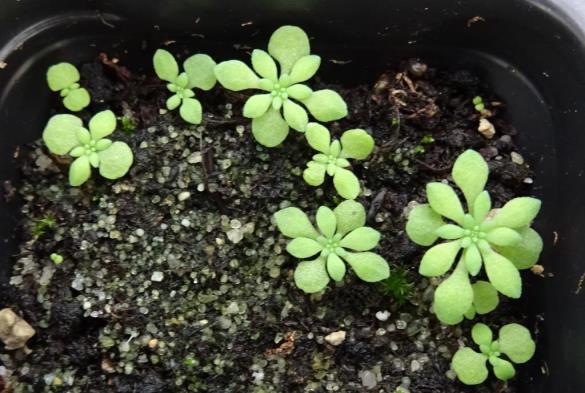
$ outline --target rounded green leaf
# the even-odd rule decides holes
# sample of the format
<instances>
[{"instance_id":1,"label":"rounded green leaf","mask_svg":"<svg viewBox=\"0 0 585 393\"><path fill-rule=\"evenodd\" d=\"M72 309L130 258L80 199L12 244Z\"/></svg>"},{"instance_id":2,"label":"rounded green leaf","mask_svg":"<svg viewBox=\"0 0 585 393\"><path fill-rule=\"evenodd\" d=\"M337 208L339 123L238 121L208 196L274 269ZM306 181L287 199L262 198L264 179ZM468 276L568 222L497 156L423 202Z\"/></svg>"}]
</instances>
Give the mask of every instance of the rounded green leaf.
<instances>
[{"instance_id":1,"label":"rounded green leaf","mask_svg":"<svg viewBox=\"0 0 585 393\"><path fill-rule=\"evenodd\" d=\"M252 96L248 98L243 108L243 116L249 118L253 119L261 116L265 114L270 106L273 98L271 94L258 94Z\"/></svg>"},{"instance_id":2,"label":"rounded green leaf","mask_svg":"<svg viewBox=\"0 0 585 393\"><path fill-rule=\"evenodd\" d=\"M214 71L216 64L214 60L209 56L205 54L196 54L191 56L183 62L183 67L188 77L188 81L187 88L191 89L195 87L206 91L212 89L215 85L217 80Z\"/></svg>"},{"instance_id":3,"label":"rounded green leaf","mask_svg":"<svg viewBox=\"0 0 585 393\"><path fill-rule=\"evenodd\" d=\"M478 345L490 345L493 340L493 334L490 328L486 325L482 323L478 323L473 326L471 333L472 338L474 342Z\"/></svg>"},{"instance_id":4,"label":"rounded green leaf","mask_svg":"<svg viewBox=\"0 0 585 393\"><path fill-rule=\"evenodd\" d=\"M486 314L496 309L499 303L499 299L497 290L488 282L484 281L478 281L472 285L474 294L473 304L476 312L481 315Z\"/></svg>"},{"instance_id":5,"label":"rounded green leaf","mask_svg":"<svg viewBox=\"0 0 585 393\"><path fill-rule=\"evenodd\" d=\"M498 227L521 228L529 225L537 215L541 206L541 201L537 199L529 197L519 197L507 202L498 212L492 220L487 222L490 228Z\"/></svg>"},{"instance_id":6,"label":"rounded green leaf","mask_svg":"<svg viewBox=\"0 0 585 393\"><path fill-rule=\"evenodd\" d=\"M295 84L287 88L287 93L289 97L301 101L306 99L313 93L312 89L305 85L301 84Z\"/></svg>"},{"instance_id":7,"label":"rounded green leaf","mask_svg":"<svg viewBox=\"0 0 585 393\"><path fill-rule=\"evenodd\" d=\"M314 76L319 68L321 62L321 58L316 55L308 55L301 58L295 62L290 73L290 79L291 83L296 83L303 82L309 79Z\"/></svg>"},{"instance_id":8,"label":"rounded green leaf","mask_svg":"<svg viewBox=\"0 0 585 393\"><path fill-rule=\"evenodd\" d=\"M405 230L410 239L417 244L424 246L429 246L435 242L438 238L436 230L445 224L440 215L433 210L428 204L421 204L414 207L409 214Z\"/></svg>"},{"instance_id":9,"label":"rounded green leaf","mask_svg":"<svg viewBox=\"0 0 585 393\"><path fill-rule=\"evenodd\" d=\"M488 242L497 246L513 246L520 243L522 240L522 236L516 231L512 229L504 227L499 227L501 228L496 228L488 232L486 238Z\"/></svg>"},{"instance_id":10,"label":"rounded green leaf","mask_svg":"<svg viewBox=\"0 0 585 393\"><path fill-rule=\"evenodd\" d=\"M51 117L44 129L42 137L45 144L51 153L59 155L63 155L66 154L79 144L77 137L77 130L83 126L82 120L76 116L67 114L59 114Z\"/></svg>"},{"instance_id":11,"label":"rounded green leaf","mask_svg":"<svg viewBox=\"0 0 585 393\"><path fill-rule=\"evenodd\" d=\"M463 319L464 314L469 310L472 305L473 299L473 290L470 283L467 271L462 263L460 262L452 275L440 284L435 291L433 307L435 313L440 321L446 324L452 325L460 323Z\"/></svg>"},{"instance_id":12,"label":"rounded green leaf","mask_svg":"<svg viewBox=\"0 0 585 393\"><path fill-rule=\"evenodd\" d=\"M89 159L87 155L83 155L73 161L69 169L69 182L71 186L79 186L86 182L89 178L91 174L91 169Z\"/></svg>"},{"instance_id":13,"label":"rounded green leaf","mask_svg":"<svg viewBox=\"0 0 585 393\"><path fill-rule=\"evenodd\" d=\"M381 236L380 232L372 228L368 227L361 227L352 231L343 238L340 243L340 247L347 248L357 251L367 251L377 246Z\"/></svg>"},{"instance_id":14,"label":"rounded green leaf","mask_svg":"<svg viewBox=\"0 0 585 393\"><path fill-rule=\"evenodd\" d=\"M489 193L486 191L482 191L475 200L472 211L472 215L476 222L480 223L484 221L491 209L491 199Z\"/></svg>"},{"instance_id":15,"label":"rounded green leaf","mask_svg":"<svg viewBox=\"0 0 585 393\"><path fill-rule=\"evenodd\" d=\"M492 251L482 253L485 269L490 282L500 293L512 298L520 298L522 291L522 283L519 271L509 260L497 253Z\"/></svg>"},{"instance_id":16,"label":"rounded green leaf","mask_svg":"<svg viewBox=\"0 0 585 393\"><path fill-rule=\"evenodd\" d=\"M306 137L308 142L310 146L316 150L325 154L329 153L331 138L330 133L328 129L322 125L317 123L312 122L307 124L306 131Z\"/></svg>"},{"instance_id":17,"label":"rounded green leaf","mask_svg":"<svg viewBox=\"0 0 585 393\"><path fill-rule=\"evenodd\" d=\"M115 131L116 127L116 117L111 110L105 110L100 112L99 112L92 117L89 122L89 128L91 135L92 139L97 141L109 135Z\"/></svg>"},{"instance_id":18,"label":"rounded green leaf","mask_svg":"<svg viewBox=\"0 0 585 393\"><path fill-rule=\"evenodd\" d=\"M262 77L270 80L274 82L278 81L278 75L277 68L276 64L270 55L266 52L262 50L258 49L254 49L252 53L251 59L253 68L256 73Z\"/></svg>"},{"instance_id":19,"label":"rounded green leaf","mask_svg":"<svg viewBox=\"0 0 585 393\"><path fill-rule=\"evenodd\" d=\"M319 235L313 226L308 217L303 211L295 207L289 207L276 212L274 215L275 220L278 228L282 234L288 237L293 238L306 237L304 238L316 239Z\"/></svg>"},{"instance_id":20,"label":"rounded green leaf","mask_svg":"<svg viewBox=\"0 0 585 393\"><path fill-rule=\"evenodd\" d=\"M461 238L464 234L464 229L457 225L449 224L445 224L438 228L435 232L440 238L448 240L452 240Z\"/></svg>"},{"instance_id":21,"label":"rounded green leaf","mask_svg":"<svg viewBox=\"0 0 585 393\"><path fill-rule=\"evenodd\" d=\"M355 199L359 195L360 191L360 186L358 178L350 171L346 169L337 167L333 180L335 188L341 197L348 199Z\"/></svg>"},{"instance_id":22,"label":"rounded green leaf","mask_svg":"<svg viewBox=\"0 0 585 393\"><path fill-rule=\"evenodd\" d=\"M193 124L200 124L202 119L202 108L201 104L197 99L191 98L184 98L181 105L179 111L181 118L187 122Z\"/></svg>"},{"instance_id":23,"label":"rounded green leaf","mask_svg":"<svg viewBox=\"0 0 585 393\"><path fill-rule=\"evenodd\" d=\"M189 83L189 79L187 74L185 72L181 72L176 79L174 83L177 86L181 88L185 88L186 89Z\"/></svg>"},{"instance_id":24,"label":"rounded green leaf","mask_svg":"<svg viewBox=\"0 0 585 393\"><path fill-rule=\"evenodd\" d=\"M108 148L112 145L112 141L109 139L99 139L101 140L97 141L95 147L98 152L104 150Z\"/></svg>"},{"instance_id":25,"label":"rounded green leaf","mask_svg":"<svg viewBox=\"0 0 585 393\"><path fill-rule=\"evenodd\" d=\"M342 148L341 153L341 157L362 160L367 158L373 150L374 146L374 138L363 129L352 129L344 132L341 137L341 142Z\"/></svg>"},{"instance_id":26,"label":"rounded green leaf","mask_svg":"<svg viewBox=\"0 0 585 393\"><path fill-rule=\"evenodd\" d=\"M497 247L497 252L509 260L519 269L527 269L533 266L538 260L543 248L543 241L539 234L534 229L526 227L518 231L522 237L522 240L517 245L506 247Z\"/></svg>"},{"instance_id":27,"label":"rounded green leaf","mask_svg":"<svg viewBox=\"0 0 585 393\"><path fill-rule=\"evenodd\" d=\"M463 223L465 213L458 197L453 189L448 185L437 182L427 183L426 189L428 200L431 207L437 213L454 221L460 225L464 224Z\"/></svg>"},{"instance_id":28,"label":"rounded green leaf","mask_svg":"<svg viewBox=\"0 0 585 393\"><path fill-rule=\"evenodd\" d=\"M326 238L330 238L334 235L336 230L337 222L335 215L333 211L327 207L321 206L318 210L316 215L316 219L317 225L320 231Z\"/></svg>"},{"instance_id":29,"label":"rounded green leaf","mask_svg":"<svg viewBox=\"0 0 585 393\"><path fill-rule=\"evenodd\" d=\"M314 91L308 98L302 101L313 117L322 122L327 122L337 120L347 116L347 105L340 95L336 92L328 89Z\"/></svg>"},{"instance_id":30,"label":"rounded green leaf","mask_svg":"<svg viewBox=\"0 0 585 393\"><path fill-rule=\"evenodd\" d=\"M47 82L50 89L51 90L56 92L69 87L80 80L80 75L76 67L72 64L63 62L54 65L48 68L46 78L47 76Z\"/></svg>"},{"instance_id":31,"label":"rounded green leaf","mask_svg":"<svg viewBox=\"0 0 585 393\"><path fill-rule=\"evenodd\" d=\"M294 274L295 285L306 293L315 293L324 289L330 280L326 268L326 263L324 259L318 258L317 260L300 262L296 268Z\"/></svg>"},{"instance_id":32,"label":"rounded green leaf","mask_svg":"<svg viewBox=\"0 0 585 393\"><path fill-rule=\"evenodd\" d=\"M297 131L301 132L305 132L308 122L308 116L306 111L302 107L291 100L285 100L283 104L283 110L284 118L290 127Z\"/></svg>"},{"instance_id":33,"label":"rounded green leaf","mask_svg":"<svg viewBox=\"0 0 585 393\"><path fill-rule=\"evenodd\" d=\"M249 89L259 88L260 79L244 62L237 60L230 60L219 63L214 70L216 78L223 87L233 91L239 91Z\"/></svg>"},{"instance_id":34,"label":"rounded green leaf","mask_svg":"<svg viewBox=\"0 0 585 393\"><path fill-rule=\"evenodd\" d=\"M120 178L126 174L132 165L134 158L132 151L126 143L122 142L114 142L110 147L98 153L100 161L99 172L102 177L113 180Z\"/></svg>"},{"instance_id":35,"label":"rounded green leaf","mask_svg":"<svg viewBox=\"0 0 585 393\"><path fill-rule=\"evenodd\" d=\"M89 161L91 166L95 168L98 168L100 163L98 153L94 152L92 152L89 156Z\"/></svg>"},{"instance_id":36,"label":"rounded green leaf","mask_svg":"<svg viewBox=\"0 0 585 393\"><path fill-rule=\"evenodd\" d=\"M360 253L348 253L344 257L345 259L350 265L358 277L364 281L369 282L377 282L388 278L390 274L389 266L385 259L379 255L371 252L362 252Z\"/></svg>"},{"instance_id":37,"label":"rounded green leaf","mask_svg":"<svg viewBox=\"0 0 585 393\"><path fill-rule=\"evenodd\" d=\"M88 130L82 127L81 127L77 129L76 135L77 139L80 143L81 144L85 145L90 143L91 141L91 135Z\"/></svg>"},{"instance_id":38,"label":"rounded green leaf","mask_svg":"<svg viewBox=\"0 0 585 393\"><path fill-rule=\"evenodd\" d=\"M175 94L171 96L166 100L166 108L169 110L174 110L180 106L182 102L182 99L179 94Z\"/></svg>"},{"instance_id":39,"label":"rounded green leaf","mask_svg":"<svg viewBox=\"0 0 585 393\"><path fill-rule=\"evenodd\" d=\"M153 64L155 72L160 79L170 82L174 82L179 74L179 70L178 65L173 55L167 51L163 49L158 49L155 53L153 59Z\"/></svg>"},{"instance_id":40,"label":"rounded green leaf","mask_svg":"<svg viewBox=\"0 0 585 393\"><path fill-rule=\"evenodd\" d=\"M327 270L330 276L333 280L338 282L342 280L346 273L346 268L345 263L335 254L333 253L328 255L327 262Z\"/></svg>"},{"instance_id":41,"label":"rounded green leaf","mask_svg":"<svg viewBox=\"0 0 585 393\"><path fill-rule=\"evenodd\" d=\"M270 108L265 114L252 120L252 133L257 142L267 147L275 147L285 140L289 131L289 127L285 120L281 116L280 112Z\"/></svg>"},{"instance_id":42,"label":"rounded green leaf","mask_svg":"<svg viewBox=\"0 0 585 393\"><path fill-rule=\"evenodd\" d=\"M352 200L347 200L340 203L334 210L337 222L337 233L344 235L345 234L365 225L366 219L366 212L364 206L361 204Z\"/></svg>"},{"instance_id":43,"label":"rounded green leaf","mask_svg":"<svg viewBox=\"0 0 585 393\"><path fill-rule=\"evenodd\" d=\"M463 256L464 261L466 268L470 275L475 276L478 274L481 269L482 263L482 258L479 250L476 244L472 244L465 249Z\"/></svg>"},{"instance_id":44,"label":"rounded green leaf","mask_svg":"<svg viewBox=\"0 0 585 393\"><path fill-rule=\"evenodd\" d=\"M528 329L521 325L514 323L503 326L500 330L498 339L500 351L505 354L515 363L519 364L524 363L531 359L535 352L535 344Z\"/></svg>"},{"instance_id":45,"label":"rounded green leaf","mask_svg":"<svg viewBox=\"0 0 585 393\"><path fill-rule=\"evenodd\" d=\"M314 161L310 161L307 166L303 173L303 178L308 185L315 186L319 186L323 184L326 170L326 165Z\"/></svg>"},{"instance_id":46,"label":"rounded green leaf","mask_svg":"<svg viewBox=\"0 0 585 393\"><path fill-rule=\"evenodd\" d=\"M69 155L76 158L81 156L85 154L85 147L83 146L76 146L78 147L74 147L69 153Z\"/></svg>"},{"instance_id":47,"label":"rounded green leaf","mask_svg":"<svg viewBox=\"0 0 585 393\"><path fill-rule=\"evenodd\" d=\"M64 106L71 111L76 112L80 111L89 105L91 101L90 93L84 88L72 89L64 98L63 101Z\"/></svg>"},{"instance_id":48,"label":"rounded green leaf","mask_svg":"<svg viewBox=\"0 0 585 393\"><path fill-rule=\"evenodd\" d=\"M310 46L308 37L304 31L300 28L295 26L282 26L273 33L268 44L268 53L281 64L281 74L289 73L295 63L301 58L310 54Z\"/></svg>"},{"instance_id":49,"label":"rounded green leaf","mask_svg":"<svg viewBox=\"0 0 585 393\"><path fill-rule=\"evenodd\" d=\"M311 257L320 252L324 247L316 241L310 238L298 237L289 242L286 249L292 255L298 258L302 259Z\"/></svg>"},{"instance_id":50,"label":"rounded green leaf","mask_svg":"<svg viewBox=\"0 0 585 393\"><path fill-rule=\"evenodd\" d=\"M456 241L441 243L431 248L424 254L419 267L419 274L428 277L436 277L444 274L450 270L461 248L461 240L454 240Z\"/></svg>"},{"instance_id":51,"label":"rounded green leaf","mask_svg":"<svg viewBox=\"0 0 585 393\"><path fill-rule=\"evenodd\" d=\"M502 381L506 381L513 378L515 375L515 370L513 365L509 362L505 360L495 357L494 357L489 360L493 367L495 376Z\"/></svg>"},{"instance_id":52,"label":"rounded green leaf","mask_svg":"<svg viewBox=\"0 0 585 393\"><path fill-rule=\"evenodd\" d=\"M452 171L452 176L454 181L463 192L469 209L473 209L474 202L479 194L484 190L488 177L489 169L487 163L479 153L473 150L467 150L458 157L455 162Z\"/></svg>"},{"instance_id":53,"label":"rounded green leaf","mask_svg":"<svg viewBox=\"0 0 585 393\"><path fill-rule=\"evenodd\" d=\"M459 349L452 358L451 367L461 382L467 385L477 385L482 383L488 378L488 370L486 366L487 357L484 355L476 352L470 348L466 347Z\"/></svg>"}]
</instances>

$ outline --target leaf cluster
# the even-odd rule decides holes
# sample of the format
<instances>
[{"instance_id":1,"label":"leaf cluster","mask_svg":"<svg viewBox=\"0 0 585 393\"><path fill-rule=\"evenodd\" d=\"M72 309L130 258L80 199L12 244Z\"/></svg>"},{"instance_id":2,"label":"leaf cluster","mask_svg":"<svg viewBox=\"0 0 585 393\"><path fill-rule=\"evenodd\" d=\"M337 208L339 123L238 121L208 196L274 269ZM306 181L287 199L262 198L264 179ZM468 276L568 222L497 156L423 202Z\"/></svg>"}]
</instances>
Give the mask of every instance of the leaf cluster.
<instances>
[{"instance_id":1,"label":"leaf cluster","mask_svg":"<svg viewBox=\"0 0 585 393\"><path fill-rule=\"evenodd\" d=\"M89 92L79 84L80 78L80 74L76 67L69 63L63 62L51 66L47 71L46 77L49 88L55 92L59 92L61 97L63 98L63 103L66 108L71 111L76 112L80 111L89 105L91 100Z\"/></svg>"}]
</instances>

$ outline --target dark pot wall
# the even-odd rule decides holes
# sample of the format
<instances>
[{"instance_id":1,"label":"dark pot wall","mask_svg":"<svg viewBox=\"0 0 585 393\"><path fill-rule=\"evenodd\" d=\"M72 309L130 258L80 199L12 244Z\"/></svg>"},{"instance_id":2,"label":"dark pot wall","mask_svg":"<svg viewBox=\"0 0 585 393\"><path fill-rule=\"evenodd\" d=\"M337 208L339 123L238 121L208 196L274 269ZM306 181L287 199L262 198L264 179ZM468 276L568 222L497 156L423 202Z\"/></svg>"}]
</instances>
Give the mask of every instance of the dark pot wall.
<instances>
[{"instance_id":1,"label":"dark pot wall","mask_svg":"<svg viewBox=\"0 0 585 393\"><path fill-rule=\"evenodd\" d=\"M327 59L352 59L351 63L342 66L326 61L323 73L345 83L371 82L386 64L395 63L407 56L416 55L431 63L452 67L464 66L473 69L490 84L508 105L511 120L520 132L524 154L534 165L537 173L535 191L544 201L544 209L537 226L545 239L546 249L541 263L555 276L545 280L529 277L526 286L527 312L540 315L544 320L539 349L541 357L520 373L526 392L562 392L573 393L585 391L585 373L580 372L585 360L585 294L577 291L579 279L585 272L585 202L585 2L581 0L385 0L338 1L334 0L256 0L252 1L182 0L161 1L147 0L74 1L66 0L0 0L0 60L8 64L0 73L0 180L15 179L17 175L13 154L17 146L38 138L49 113L51 95L45 87L44 74L46 67L57 60L79 61L96 56L100 51L128 51L120 56L134 68L149 67L152 51L163 40L174 38L190 41L194 51L206 50L218 58L234 54L232 43L262 45L272 30L282 23L299 24L317 39L314 44L315 51ZM10 257L15 248L12 239L17 206L0 199L0 280L6 280ZM468 24L468 20L479 15L486 21ZM553 246L554 232L558 234L558 243Z\"/></svg>"}]
</instances>

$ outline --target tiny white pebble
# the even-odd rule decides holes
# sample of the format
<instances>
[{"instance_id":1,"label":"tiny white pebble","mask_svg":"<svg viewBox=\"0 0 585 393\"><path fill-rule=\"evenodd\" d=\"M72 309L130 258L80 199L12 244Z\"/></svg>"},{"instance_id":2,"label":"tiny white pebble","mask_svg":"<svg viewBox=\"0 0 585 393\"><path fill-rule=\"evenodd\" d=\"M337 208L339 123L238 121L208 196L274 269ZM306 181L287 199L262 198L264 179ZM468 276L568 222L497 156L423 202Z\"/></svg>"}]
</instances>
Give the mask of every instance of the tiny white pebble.
<instances>
[{"instance_id":1,"label":"tiny white pebble","mask_svg":"<svg viewBox=\"0 0 585 393\"><path fill-rule=\"evenodd\" d=\"M178 199L179 201L183 201L189 198L190 198L191 194L189 193L191 192L185 191L183 192L182 192L178 195Z\"/></svg>"},{"instance_id":2,"label":"tiny white pebble","mask_svg":"<svg viewBox=\"0 0 585 393\"><path fill-rule=\"evenodd\" d=\"M183 220L182 218L181 225L185 227L189 227L191 224L190 220L186 218L184 218Z\"/></svg>"},{"instance_id":3,"label":"tiny white pebble","mask_svg":"<svg viewBox=\"0 0 585 393\"><path fill-rule=\"evenodd\" d=\"M156 271L152 273L151 277L151 281L157 282L161 282L162 281L164 277L163 273L159 271Z\"/></svg>"},{"instance_id":4,"label":"tiny white pebble","mask_svg":"<svg viewBox=\"0 0 585 393\"><path fill-rule=\"evenodd\" d=\"M378 320L383 321L387 321L391 314L391 313L386 310L382 311L378 311L375 315Z\"/></svg>"}]
</instances>

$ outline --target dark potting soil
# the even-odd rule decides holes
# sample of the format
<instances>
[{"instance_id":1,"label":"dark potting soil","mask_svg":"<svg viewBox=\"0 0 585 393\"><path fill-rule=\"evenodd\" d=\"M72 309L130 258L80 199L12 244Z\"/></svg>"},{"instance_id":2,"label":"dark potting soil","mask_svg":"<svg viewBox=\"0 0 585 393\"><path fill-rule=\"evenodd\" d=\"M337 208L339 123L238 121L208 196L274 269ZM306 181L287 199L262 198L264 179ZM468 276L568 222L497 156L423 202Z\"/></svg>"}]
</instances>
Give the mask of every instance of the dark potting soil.
<instances>
[{"instance_id":1,"label":"dark potting soil","mask_svg":"<svg viewBox=\"0 0 585 393\"><path fill-rule=\"evenodd\" d=\"M491 176L487 187L497 207L514 196L530 194L531 172L514 145L515 130L501 117L505 106L487 92L476 77L465 71L441 71L410 61L381 76L373 87L337 88L351 109L347 118L327 125L336 136L348 128L365 128L375 136L377 151L366 161L353 163L354 170L363 183L364 194L358 198L368 209L368 223L384 235L377 251L387 259L405 299L390 290L391 284L367 284L348 274L343 284L330 286L323 294L308 296L295 287L291 276L298 261L285 252L286 239L275 229L270 216L279 209L294 204L312 216L320 205L335 206L339 201L330 181L322 188L309 187L302 179L302 171L313 153L300 134L293 131L280 148L261 148L250 135L250 121L240 115L246 95L218 89L197 95L204 105L205 119L201 126L188 126L173 112L159 114L167 94L163 84L154 79L139 77L102 57L101 62L87 64L81 69L96 104L91 113L107 107L127 116L125 131L121 125L112 138L128 141L136 155L130 174L114 183L95 176L80 189L67 185L67 165L50 156L39 141L21 153L23 180L17 187L22 201L22 220L18 228L21 243L10 284L0 288L0 306L13 308L38 331L29 342L31 353L1 351L5 384L12 384L16 392L327 392L395 391L400 386L404 392L515 392L514 381L506 385L494 379L479 387L464 387L448 368L452 354L469 339L470 321L455 327L441 326L429 309L437 281L416 275L423 249L410 242L404 232L405 213L414 201L423 202L426 182L448 180L454 158L468 148L478 149L490 164ZM496 328L510 321L525 321L516 302L503 299L498 311L479 319ZM477 131L480 116L470 101L480 94L488 106L497 134L490 140ZM340 331L346 332L346 339L338 346L329 345L324 336ZM48 258L52 252L64 255L64 262L57 266ZM91 112L81 113L87 122Z\"/></svg>"}]
</instances>

